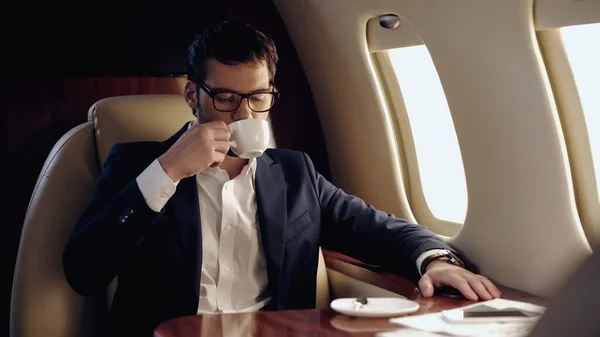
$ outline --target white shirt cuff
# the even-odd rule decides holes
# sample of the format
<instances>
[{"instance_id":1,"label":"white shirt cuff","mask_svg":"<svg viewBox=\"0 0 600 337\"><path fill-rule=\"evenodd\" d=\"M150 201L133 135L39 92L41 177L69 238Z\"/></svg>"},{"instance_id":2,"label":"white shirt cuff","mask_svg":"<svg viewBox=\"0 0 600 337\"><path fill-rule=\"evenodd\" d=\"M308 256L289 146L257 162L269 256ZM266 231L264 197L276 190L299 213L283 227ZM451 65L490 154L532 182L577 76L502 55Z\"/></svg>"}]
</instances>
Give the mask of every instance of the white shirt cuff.
<instances>
[{"instance_id":1,"label":"white shirt cuff","mask_svg":"<svg viewBox=\"0 0 600 337\"><path fill-rule=\"evenodd\" d=\"M173 182L166 173L156 158L136 179L139 188L149 208L156 212L160 212L168 201L174 194L179 181Z\"/></svg>"},{"instance_id":2,"label":"white shirt cuff","mask_svg":"<svg viewBox=\"0 0 600 337\"><path fill-rule=\"evenodd\" d=\"M431 249L433 250L428 250L420 254L417 259L416 262L417 269L420 275L422 276L421 270L421 266L424 260L428 257L439 252L445 251L442 249Z\"/></svg>"}]
</instances>

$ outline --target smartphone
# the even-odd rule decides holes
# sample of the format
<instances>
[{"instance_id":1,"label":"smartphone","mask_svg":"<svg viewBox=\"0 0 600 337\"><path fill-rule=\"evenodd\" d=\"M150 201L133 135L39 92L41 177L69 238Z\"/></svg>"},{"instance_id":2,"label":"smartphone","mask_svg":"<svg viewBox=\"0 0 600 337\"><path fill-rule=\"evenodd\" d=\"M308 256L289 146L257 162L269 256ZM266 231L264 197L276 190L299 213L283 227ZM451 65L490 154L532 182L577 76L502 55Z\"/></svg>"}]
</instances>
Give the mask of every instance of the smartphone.
<instances>
[{"instance_id":1,"label":"smartphone","mask_svg":"<svg viewBox=\"0 0 600 337\"><path fill-rule=\"evenodd\" d=\"M532 321L540 317L543 313L514 308L497 309L483 304L481 305L475 306L463 309L455 309L442 311L442 317L446 322L453 323L493 323L516 322L525 322Z\"/></svg>"}]
</instances>

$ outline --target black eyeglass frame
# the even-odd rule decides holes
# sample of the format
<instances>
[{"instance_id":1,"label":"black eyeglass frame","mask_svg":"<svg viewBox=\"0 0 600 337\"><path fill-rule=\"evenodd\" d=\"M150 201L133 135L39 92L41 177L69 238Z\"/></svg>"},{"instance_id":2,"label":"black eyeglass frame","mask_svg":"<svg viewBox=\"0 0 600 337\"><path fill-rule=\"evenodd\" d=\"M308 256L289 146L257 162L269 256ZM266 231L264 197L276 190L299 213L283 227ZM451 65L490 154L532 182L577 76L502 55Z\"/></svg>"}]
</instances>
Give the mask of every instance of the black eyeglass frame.
<instances>
[{"instance_id":1,"label":"black eyeglass frame","mask_svg":"<svg viewBox=\"0 0 600 337\"><path fill-rule=\"evenodd\" d=\"M279 98L281 94L276 89L272 82L269 83L274 89L270 91L261 91L245 94L230 90L212 90L202 82L199 81L194 83L196 83L198 88L202 89L212 100L214 109L221 112L232 112L237 110L241 104L242 101L245 97L249 108L253 111L259 113L269 112ZM215 96L221 93L226 93L235 94L241 97L240 98L236 107L230 110L223 110L216 107ZM264 110L256 110L251 107L249 97L256 94L273 94L273 100L271 105L268 109ZM200 90L196 89L198 99L200 95Z\"/></svg>"}]
</instances>

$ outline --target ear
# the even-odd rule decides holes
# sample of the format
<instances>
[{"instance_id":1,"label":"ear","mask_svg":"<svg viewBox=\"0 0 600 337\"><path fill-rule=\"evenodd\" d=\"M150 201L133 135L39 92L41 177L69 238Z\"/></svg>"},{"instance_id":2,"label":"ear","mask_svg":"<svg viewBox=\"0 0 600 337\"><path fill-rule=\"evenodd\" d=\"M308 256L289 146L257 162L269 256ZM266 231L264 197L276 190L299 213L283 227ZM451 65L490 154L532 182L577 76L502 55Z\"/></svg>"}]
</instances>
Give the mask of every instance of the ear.
<instances>
[{"instance_id":1,"label":"ear","mask_svg":"<svg viewBox=\"0 0 600 337\"><path fill-rule=\"evenodd\" d=\"M185 85L184 90L184 96L186 101L188 105L191 109L196 110L197 106L198 106L197 102L198 102L196 95L196 84L188 80Z\"/></svg>"}]
</instances>

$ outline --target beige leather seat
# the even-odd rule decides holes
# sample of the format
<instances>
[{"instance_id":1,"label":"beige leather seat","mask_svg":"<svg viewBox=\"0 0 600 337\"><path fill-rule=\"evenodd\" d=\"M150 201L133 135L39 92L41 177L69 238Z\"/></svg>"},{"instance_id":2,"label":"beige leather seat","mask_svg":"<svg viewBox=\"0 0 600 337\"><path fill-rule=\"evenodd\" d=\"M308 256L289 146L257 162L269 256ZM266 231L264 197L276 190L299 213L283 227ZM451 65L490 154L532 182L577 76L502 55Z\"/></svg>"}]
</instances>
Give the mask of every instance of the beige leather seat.
<instances>
[{"instance_id":1,"label":"beige leather seat","mask_svg":"<svg viewBox=\"0 0 600 337\"><path fill-rule=\"evenodd\" d=\"M73 228L91 198L96 180L110 148L117 142L126 142L142 140L164 140L181 128L184 122L194 118L183 97L178 95L139 95L107 98L97 102L89 110L88 121L70 130L55 144L42 169L32 195L25 219L17 259L14 277L11 303L10 332L12 337L39 337L93 336L102 334L105 316L112 297L112 290L108 289L107 299L84 298L73 291L65 280L62 264L62 253ZM327 275L322 255L320 255L317 290L317 308L327 307L329 301L329 289Z\"/></svg>"}]
</instances>

